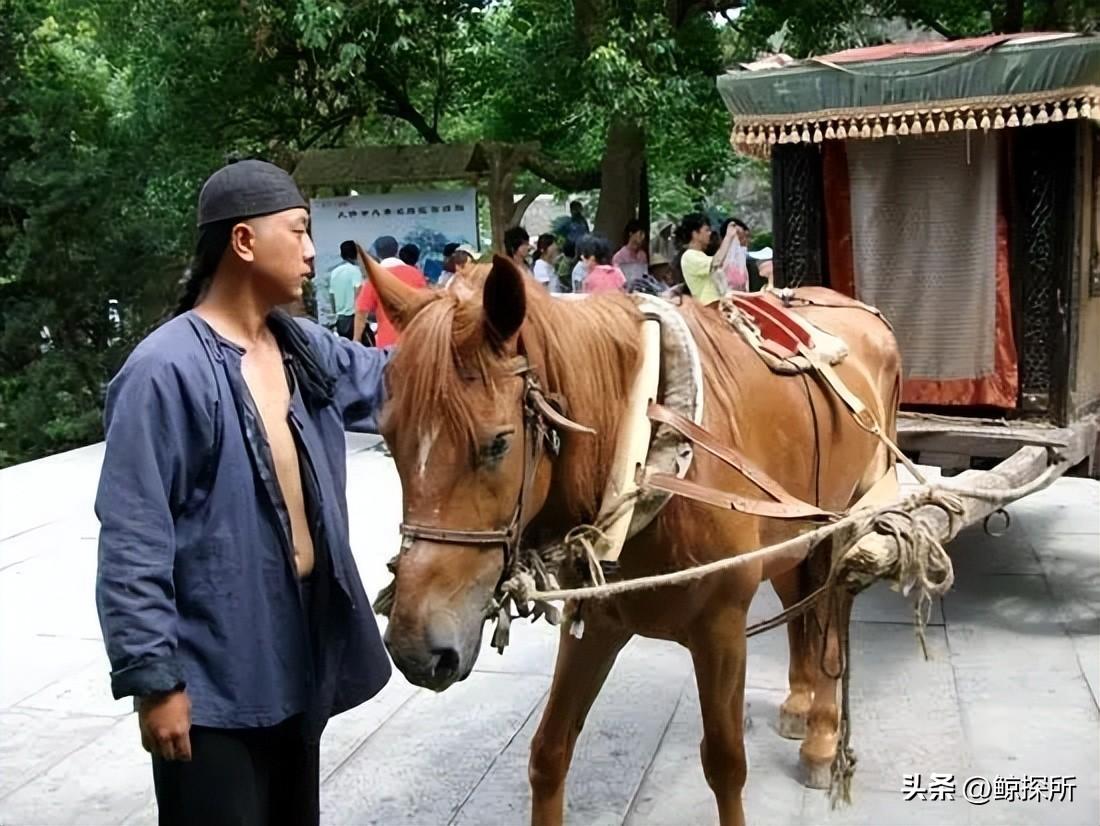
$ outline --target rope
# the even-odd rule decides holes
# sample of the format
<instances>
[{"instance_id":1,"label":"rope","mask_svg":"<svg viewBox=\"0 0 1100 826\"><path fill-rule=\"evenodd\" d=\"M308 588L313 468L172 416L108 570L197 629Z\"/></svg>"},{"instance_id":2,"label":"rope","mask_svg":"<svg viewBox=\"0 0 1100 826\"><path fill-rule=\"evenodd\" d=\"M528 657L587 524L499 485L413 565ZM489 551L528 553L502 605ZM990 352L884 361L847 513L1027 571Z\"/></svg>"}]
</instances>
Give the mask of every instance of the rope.
<instances>
[{"instance_id":1,"label":"rope","mask_svg":"<svg viewBox=\"0 0 1100 826\"><path fill-rule=\"evenodd\" d=\"M851 790L857 759L850 743L851 722L849 701L850 695L850 639L846 622L840 630L841 640L841 711L839 723L839 738L836 755L831 770L829 794L832 809L837 809L841 803L848 805L852 803Z\"/></svg>"},{"instance_id":2,"label":"rope","mask_svg":"<svg viewBox=\"0 0 1100 826\"><path fill-rule=\"evenodd\" d=\"M798 602L771 618L753 624L746 629L746 638L771 630L805 614L810 608L814 606L829 586L828 581Z\"/></svg>"},{"instance_id":3,"label":"rope","mask_svg":"<svg viewBox=\"0 0 1100 826\"><path fill-rule=\"evenodd\" d=\"M897 510L903 511L927 505L945 507L944 502L950 501L951 494L942 492L936 487L930 485L921 487L891 506L874 511L860 510L833 523L779 543L732 557L677 571L598 585L591 585L568 589L533 590L522 587L514 592L517 600L562 601L585 599L601 600L637 591L687 584L714 573L722 572L787 551L809 548L843 530L851 533L853 542L863 536L875 531L875 519L885 513ZM517 582L517 586L528 584Z\"/></svg>"}]
</instances>

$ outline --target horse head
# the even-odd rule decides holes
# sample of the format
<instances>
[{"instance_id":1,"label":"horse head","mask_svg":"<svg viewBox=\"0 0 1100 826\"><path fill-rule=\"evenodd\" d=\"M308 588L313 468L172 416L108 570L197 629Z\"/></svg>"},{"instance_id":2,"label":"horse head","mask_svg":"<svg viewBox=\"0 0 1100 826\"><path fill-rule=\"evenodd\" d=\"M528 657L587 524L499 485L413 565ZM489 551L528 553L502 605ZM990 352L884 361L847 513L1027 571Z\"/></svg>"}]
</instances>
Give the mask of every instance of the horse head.
<instances>
[{"instance_id":1,"label":"horse head","mask_svg":"<svg viewBox=\"0 0 1100 826\"><path fill-rule=\"evenodd\" d=\"M535 441L546 435L533 428L528 407L532 379L521 351L521 331L527 307L525 278L508 259L496 257L479 295L427 294L410 290L386 270L365 257L361 257L388 316L402 332L402 343L387 369L389 396L380 429L391 451L403 488L403 540L395 571L396 589L384 640L395 663L411 682L439 691L470 674L479 652L483 623L491 611L509 552L514 551L522 523L544 503L550 475L550 456Z\"/></svg>"},{"instance_id":2,"label":"horse head","mask_svg":"<svg viewBox=\"0 0 1100 826\"><path fill-rule=\"evenodd\" d=\"M380 425L395 462L403 489L402 547L395 566L395 586L385 641L396 665L412 683L440 690L469 675L477 659L485 619L497 614L500 587L510 573L521 535L554 537L594 517L612 460L627 389L640 361L638 330L642 317L627 296L556 302L505 258L498 257L461 290L428 293L411 289L364 255L362 261L388 315L402 333L401 344L387 369L388 399Z\"/></svg>"}]
</instances>

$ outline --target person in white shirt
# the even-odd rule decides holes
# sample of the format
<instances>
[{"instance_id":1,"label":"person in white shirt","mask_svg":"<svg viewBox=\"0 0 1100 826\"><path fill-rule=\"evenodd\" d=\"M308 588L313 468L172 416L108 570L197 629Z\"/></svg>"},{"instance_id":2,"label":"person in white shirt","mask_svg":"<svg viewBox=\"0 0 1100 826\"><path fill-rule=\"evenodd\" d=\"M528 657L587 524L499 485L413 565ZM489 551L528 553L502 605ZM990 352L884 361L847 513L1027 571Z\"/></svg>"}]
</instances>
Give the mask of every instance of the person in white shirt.
<instances>
[{"instance_id":1,"label":"person in white shirt","mask_svg":"<svg viewBox=\"0 0 1100 826\"><path fill-rule=\"evenodd\" d=\"M555 235L548 233L542 233L537 239L533 272L534 279L552 293L560 292L560 287L556 271L554 266L560 254Z\"/></svg>"},{"instance_id":2,"label":"person in white shirt","mask_svg":"<svg viewBox=\"0 0 1100 826\"><path fill-rule=\"evenodd\" d=\"M570 285L573 293L579 293L583 292L583 283L588 271L588 266L577 254L575 243L571 241L566 241L565 250L565 256L571 260L577 258L570 273Z\"/></svg>"}]
</instances>

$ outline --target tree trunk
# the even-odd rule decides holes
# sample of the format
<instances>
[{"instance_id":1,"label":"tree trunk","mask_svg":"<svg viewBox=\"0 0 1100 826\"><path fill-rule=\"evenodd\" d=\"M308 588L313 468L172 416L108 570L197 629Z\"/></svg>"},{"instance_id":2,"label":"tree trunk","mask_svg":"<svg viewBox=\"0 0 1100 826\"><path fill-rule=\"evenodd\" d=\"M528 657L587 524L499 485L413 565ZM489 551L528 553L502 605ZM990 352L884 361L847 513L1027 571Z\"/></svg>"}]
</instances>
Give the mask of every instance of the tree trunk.
<instances>
[{"instance_id":1,"label":"tree trunk","mask_svg":"<svg viewBox=\"0 0 1100 826\"><path fill-rule=\"evenodd\" d=\"M486 153L489 169L487 197L489 203L491 242L493 251L503 253L503 234L510 224L514 209L514 185L516 174L516 151L507 145L484 143L483 147Z\"/></svg>"},{"instance_id":2,"label":"tree trunk","mask_svg":"<svg viewBox=\"0 0 1100 826\"><path fill-rule=\"evenodd\" d=\"M646 144L644 128L639 124L616 119L610 125L601 166L601 187L598 210L595 219L595 231L604 235L614 244L618 242L627 222L637 216L641 192L641 174L645 162Z\"/></svg>"},{"instance_id":3,"label":"tree trunk","mask_svg":"<svg viewBox=\"0 0 1100 826\"><path fill-rule=\"evenodd\" d=\"M999 25L995 24L993 27L1001 33L1014 33L1019 32L1023 29L1024 15L1024 0L1007 0L1004 13Z\"/></svg>"},{"instance_id":4,"label":"tree trunk","mask_svg":"<svg viewBox=\"0 0 1100 826\"><path fill-rule=\"evenodd\" d=\"M510 221L510 225L522 225L523 218L527 210L541 194L537 189L526 193L521 196L519 200L514 203Z\"/></svg>"},{"instance_id":5,"label":"tree trunk","mask_svg":"<svg viewBox=\"0 0 1100 826\"><path fill-rule=\"evenodd\" d=\"M1043 21L1039 29L1048 31L1061 31L1066 26L1067 0L1048 0L1046 13Z\"/></svg>"}]
</instances>

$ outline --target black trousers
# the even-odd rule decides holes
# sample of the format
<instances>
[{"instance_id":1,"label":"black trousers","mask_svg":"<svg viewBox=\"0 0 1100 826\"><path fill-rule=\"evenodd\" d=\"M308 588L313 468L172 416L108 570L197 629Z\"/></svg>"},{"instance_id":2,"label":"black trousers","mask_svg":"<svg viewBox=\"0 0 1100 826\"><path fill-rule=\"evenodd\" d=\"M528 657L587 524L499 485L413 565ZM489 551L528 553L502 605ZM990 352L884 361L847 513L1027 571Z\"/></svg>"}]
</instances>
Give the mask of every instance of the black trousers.
<instances>
[{"instance_id":1,"label":"black trousers","mask_svg":"<svg viewBox=\"0 0 1100 826\"><path fill-rule=\"evenodd\" d=\"M160 826L317 826L319 822L319 744L307 742L303 734L301 716L296 716L277 726L258 729L220 729L192 726L190 735L193 758L190 762L169 761L153 757L153 771Z\"/></svg>"},{"instance_id":2,"label":"black trousers","mask_svg":"<svg viewBox=\"0 0 1100 826\"><path fill-rule=\"evenodd\" d=\"M350 340L354 339L354 329L355 315L348 315L346 316L338 316L336 322L336 333L340 336Z\"/></svg>"}]
</instances>

